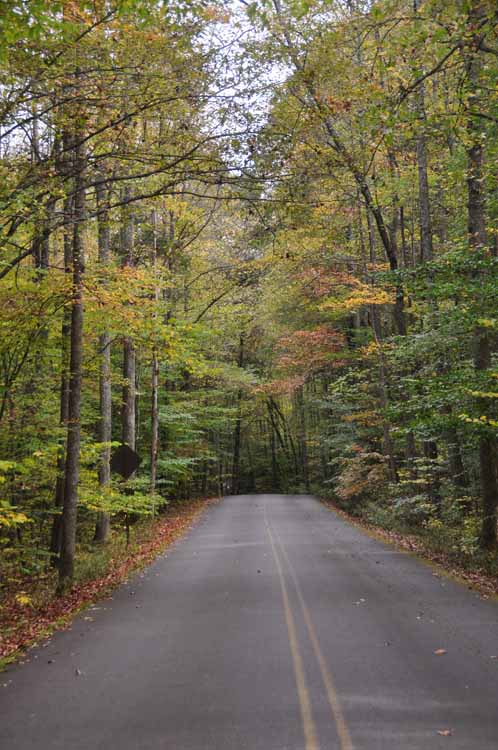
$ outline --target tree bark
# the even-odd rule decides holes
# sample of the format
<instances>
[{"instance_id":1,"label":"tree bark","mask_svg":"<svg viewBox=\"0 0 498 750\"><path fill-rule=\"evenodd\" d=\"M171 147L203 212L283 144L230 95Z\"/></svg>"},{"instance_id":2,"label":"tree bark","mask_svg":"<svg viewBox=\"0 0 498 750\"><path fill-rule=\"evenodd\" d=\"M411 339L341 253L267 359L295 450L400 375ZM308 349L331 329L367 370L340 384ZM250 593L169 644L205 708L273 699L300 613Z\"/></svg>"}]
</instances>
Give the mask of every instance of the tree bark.
<instances>
[{"instance_id":1,"label":"tree bark","mask_svg":"<svg viewBox=\"0 0 498 750\"><path fill-rule=\"evenodd\" d=\"M231 492L234 495L238 494L240 486L240 464L241 442L241 434L242 418L241 413L243 392L240 388L237 395L237 414L234 432L233 443L232 469ZM244 368L244 336L241 332L239 339L238 368Z\"/></svg>"},{"instance_id":2,"label":"tree bark","mask_svg":"<svg viewBox=\"0 0 498 750\"><path fill-rule=\"evenodd\" d=\"M300 450L301 470L301 474L306 491L310 490L309 470L308 453L306 417L304 403L304 386L300 386L296 392L296 402L298 422L299 446Z\"/></svg>"},{"instance_id":3,"label":"tree bark","mask_svg":"<svg viewBox=\"0 0 498 750\"><path fill-rule=\"evenodd\" d=\"M429 190L427 146L427 140L425 130L427 121L425 103L425 86L423 80L419 85L417 90L416 105L420 129L416 141L416 149L418 176L419 198L420 228L420 262L431 261L433 257L433 237ZM422 4L422 0L414 0L414 9L416 13Z\"/></svg>"},{"instance_id":4,"label":"tree bark","mask_svg":"<svg viewBox=\"0 0 498 750\"><path fill-rule=\"evenodd\" d=\"M377 309L373 305L371 311L372 329L379 353L379 387L380 403L384 412L388 409L389 401L387 382L387 368L382 341L382 334ZM384 416L382 420L383 442L383 454L388 458L389 477L391 482L396 483L399 481L397 466L393 442L389 423Z\"/></svg>"},{"instance_id":5,"label":"tree bark","mask_svg":"<svg viewBox=\"0 0 498 750\"><path fill-rule=\"evenodd\" d=\"M151 437L150 460L150 484L151 492L155 491L157 476L157 462L159 446L159 423L158 400L159 378L159 363L157 345L153 346L151 373ZM154 272L156 275L157 267L157 216L154 209L151 216L153 231L153 255L152 259ZM160 293L159 286L156 279L154 291L155 300L158 304Z\"/></svg>"},{"instance_id":6,"label":"tree bark","mask_svg":"<svg viewBox=\"0 0 498 750\"><path fill-rule=\"evenodd\" d=\"M159 423L158 400L159 376L159 364L157 350L158 349L154 348L152 361L151 382L151 452L150 459L151 463L150 476L150 487L152 492L155 491L157 476L157 465L159 442Z\"/></svg>"},{"instance_id":7,"label":"tree bark","mask_svg":"<svg viewBox=\"0 0 498 750\"><path fill-rule=\"evenodd\" d=\"M122 442L134 450L136 446L136 354L133 340L129 337L125 337L123 343L123 379L122 404ZM131 207L126 202L123 209L121 233L121 245L123 257L123 267L134 265L134 219ZM123 192L125 201L131 197L130 189L126 188Z\"/></svg>"},{"instance_id":8,"label":"tree bark","mask_svg":"<svg viewBox=\"0 0 498 750\"><path fill-rule=\"evenodd\" d=\"M482 66L479 34L473 30L478 28L484 13L484 9L481 0L472 0L469 13L469 28L472 32L467 51L467 76L470 93L468 106L469 112L467 131L470 145L467 150L468 229L469 245L472 251L479 252L486 248L487 242L485 218L486 214L486 199L484 181L484 143L485 133L478 117L472 114L472 110L478 107L479 102L477 94ZM483 428L479 436L479 455L482 507L481 546L486 549L495 549L497 545L498 477L497 444L495 435ZM474 332L474 366L477 373L488 371L491 364L491 344L489 334L485 327L477 325Z\"/></svg>"},{"instance_id":9,"label":"tree bark","mask_svg":"<svg viewBox=\"0 0 498 750\"><path fill-rule=\"evenodd\" d=\"M109 330L105 328L99 338L100 361L99 384L99 403L100 417L98 433L99 442L105 444L101 452L99 470L99 485L102 491L110 484L111 478L110 462L112 433L112 395L111 372L111 339ZM98 241L99 263L104 273L110 261L110 232L106 190L105 186L102 181L97 187L98 231ZM103 543L107 540L110 529L110 517L109 513L102 511L98 513L94 536L94 542Z\"/></svg>"},{"instance_id":10,"label":"tree bark","mask_svg":"<svg viewBox=\"0 0 498 750\"><path fill-rule=\"evenodd\" d=\"M272 483L272 489L277 492L279 488L278 467L276 452L276 447L275 432L273 426L273 424L270 420L269 427L270 429L269 434L271 461Z\"/></svg>"},{"instance_id":11,"label":"tree bark","mask_svg":"<svg viewBox=\"0 0 498 750\"><path fill-rule=\"evenodd\" d=\"M83 224L85 213L85 194L84 173L85 159L83 146L80 142L75 149L74 169L75 173L73 250L72 257L72 301L70 343L70 361L67 440L64 485L64 501L62 517L62 534L61 557L59 569L59 591L63 591L72 581L74 570L79 474L81 431L81 398L83 343L83 297L84 251Z\"/></svg>"},{"instance_id":12,"label":"tree bark","mask_svg":"<svg viewBox=\"0 0 498 750\"><path fill-rule=\"evenodd\" d=\"M136 357L134 345L130 338L126 338L123 343L123 379L124 381L122 399L122 442L134 450L136 446Z\"/></svg>"},{"instance_id":13,"label":"tree bark","mask_svg":"<svg viewBox=\"0 0 498 750\"><path fill-rule=\"evenodd\" d=\"M66 439L61 437L58 447L57 456L57 474L54 503L56 513L53 520L51 534L50 551L53 555L52 560L54 564L58 564L61 550L62 538L62 518L61 514L64 503L64 482ZM59 422L61 427L67 434L69 410L69 359L71 324L71 313L67 305L64 309L61 331L61 369ZM64 267L66 275L71 273L72 259L72 243L71 228L73 224L73 202L71 198L66 198L64 205Z\"/></svg>"}]
</instances>

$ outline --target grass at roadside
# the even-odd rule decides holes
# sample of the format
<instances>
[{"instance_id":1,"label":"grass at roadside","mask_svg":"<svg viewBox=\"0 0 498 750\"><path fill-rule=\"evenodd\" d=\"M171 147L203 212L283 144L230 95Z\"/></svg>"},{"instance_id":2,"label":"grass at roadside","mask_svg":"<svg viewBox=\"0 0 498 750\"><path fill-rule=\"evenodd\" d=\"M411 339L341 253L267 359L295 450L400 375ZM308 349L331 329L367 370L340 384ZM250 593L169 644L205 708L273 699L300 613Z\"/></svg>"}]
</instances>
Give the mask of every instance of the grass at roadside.
<instances>
[{"instance_id":1,"label":"grass at roadside","mask_svg":"<svg viewBox=\"0 0 498 750\"><path fill-rule=\"evenodd\" d=\"M186 533L189 528L213 500L204 499L171 504L161 516L141 522L134 529L132 540L128 546L123 534L115 533L107 545L79 550L74 586L68 594L59 597L55 595L56 571L47 570L44 575L33 578L21 575L13 576L3 583L0 604L0 669L21 656L25 650L58 629L67 625L78 612L101 598L126 579L129 575L151 563L161 552Z\"/></svg>"}]
</instances>

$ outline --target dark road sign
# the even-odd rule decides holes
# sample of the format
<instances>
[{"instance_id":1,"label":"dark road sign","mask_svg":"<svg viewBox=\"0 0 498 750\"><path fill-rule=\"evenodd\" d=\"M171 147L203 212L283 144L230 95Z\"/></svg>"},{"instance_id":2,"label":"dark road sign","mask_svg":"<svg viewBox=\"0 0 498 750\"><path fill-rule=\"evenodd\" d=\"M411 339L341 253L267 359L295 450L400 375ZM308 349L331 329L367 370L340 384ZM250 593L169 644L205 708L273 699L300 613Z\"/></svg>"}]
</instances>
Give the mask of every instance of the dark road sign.
<instances>
[{"instance_id":1,"label":"dark road sign","mask_svg":"<svg viewBox=\"0 0 498 750\"><path fill-rule=\"evenodd\" d=\"M127 479L136 471L140 464L141 460L137 452L131 449L127 444L122 444L112 453L110 463L111 471L119 474L125 479Z\"/></svg>"}]
</instances>

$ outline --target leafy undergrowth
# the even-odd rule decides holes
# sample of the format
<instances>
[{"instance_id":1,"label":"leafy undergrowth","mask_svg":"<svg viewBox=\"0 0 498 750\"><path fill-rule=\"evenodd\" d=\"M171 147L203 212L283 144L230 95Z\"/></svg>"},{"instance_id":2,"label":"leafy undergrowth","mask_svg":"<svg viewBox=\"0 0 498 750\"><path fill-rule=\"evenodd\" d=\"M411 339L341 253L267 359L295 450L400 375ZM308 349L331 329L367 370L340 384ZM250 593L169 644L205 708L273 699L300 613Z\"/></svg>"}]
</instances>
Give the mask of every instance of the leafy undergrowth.
<instances>
[{"instance_id":1,"label":"leafy undergrowth","mask_svg":"<svg viewBox=\"0 0 498 750\"><path fill-rule=\"evenodd\" d=\"M122 534L115 534L107 545L92 552L86 551L81 554L76 572L76 580L72 590L63 596L55 596L56 575L53 570L40 577L12 576L2 587L2 599L0 603L0 668L18 658L25 650L57 629L66 626L76 614L108 593L135 571L151 563L161 552L184 534L198 517L214 500L196 500L171 505L166 512L158 518L142 523L135 531L133 540L127 547Z\"/></svg>"},{"instance_id":2,"label":"leafy undergrowth","mask_svg":"<svg viewBox=\"0 0 498 750\"><path fill-rule=\"evenodd\" d=\"M442 550L430 535L414 534L399 530L387 529L346 512L329 499L322 498L322 502L341 517L350 523L362 529L372 536L393 545L398 549L410 552L436 565L442 572L456 579L479 592L484 597L498 597L498 575L489 572L496 569L496 556L488 556L477 559L473 562L468 559L456 557L451 551Z\"/></svg>"}]
</instances>

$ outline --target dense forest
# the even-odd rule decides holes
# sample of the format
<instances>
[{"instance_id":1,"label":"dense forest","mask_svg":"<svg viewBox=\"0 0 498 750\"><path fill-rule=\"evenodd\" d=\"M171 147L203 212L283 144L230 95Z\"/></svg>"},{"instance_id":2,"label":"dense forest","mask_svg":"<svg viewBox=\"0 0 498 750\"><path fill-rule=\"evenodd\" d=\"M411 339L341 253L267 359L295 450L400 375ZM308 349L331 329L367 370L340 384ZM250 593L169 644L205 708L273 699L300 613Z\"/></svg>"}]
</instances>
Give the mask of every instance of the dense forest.
<instances>
[{"instance_id":1,"label":"dense forest","mask_svg":"<svg viewBox=\"0 0 498 750\"><path fill-rule=\"evenodd\" d=\"M135 0L3 0L0 16L0 541L4 582L15 576L51 576L63 593L71 584L82 560L181 499L266 491L311 492L376 525L424 534L460 558L496 564L498 488L498 344L498 12L494 0L265 0L230 2ZM126 479L114 470L122 445L138 458Z\"/></svg>"}]
</instances>

